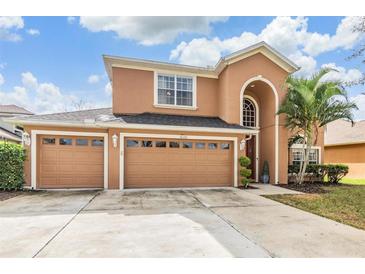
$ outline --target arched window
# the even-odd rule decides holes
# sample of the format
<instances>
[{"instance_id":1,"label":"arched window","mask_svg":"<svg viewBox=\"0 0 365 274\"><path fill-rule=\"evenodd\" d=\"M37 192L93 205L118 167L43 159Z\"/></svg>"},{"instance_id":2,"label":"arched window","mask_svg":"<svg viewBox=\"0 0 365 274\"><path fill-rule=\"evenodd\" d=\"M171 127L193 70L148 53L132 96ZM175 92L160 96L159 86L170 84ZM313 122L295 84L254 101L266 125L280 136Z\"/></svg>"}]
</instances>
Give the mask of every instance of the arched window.
<instances>
[{"instance_id":1,"label":"arched window","mask_svg":"<svg viewBox=\"0 0 365 274\"><path fill-rule=\"evenodd\" d=\"M257 123L256 122L256 109L255 105L252 100L248 99L249 98L244 98L243 107L243 121L242 119L243 124L241 125L248 127L256 127Z\"/></svg>"}]
</instances>

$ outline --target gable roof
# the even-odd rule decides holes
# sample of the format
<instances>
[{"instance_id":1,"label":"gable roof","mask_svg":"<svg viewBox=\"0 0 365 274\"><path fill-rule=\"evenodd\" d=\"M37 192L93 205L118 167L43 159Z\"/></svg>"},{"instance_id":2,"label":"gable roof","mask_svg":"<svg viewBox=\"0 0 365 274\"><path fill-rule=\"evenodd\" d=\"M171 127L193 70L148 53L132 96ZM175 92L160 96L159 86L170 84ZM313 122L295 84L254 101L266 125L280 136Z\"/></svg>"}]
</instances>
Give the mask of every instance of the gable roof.
<instances>
[{"instance_id":1,"label":"gable roof","mask_svg":"<svg viewBox=\"0 0 365 274\"><path fill-rule=\"evenodd\" d=\"M337 120L327 125L325 133L325 146L340 145L345 145L354 144L365 143L365 120L355 122L353 127L350 122L343 120Z\"/></svg>"},{"instance_id":2,"label":"gable roof","mask_svg":"<svg viewBox=\"0 0 365 274\"><path fill-rule=\"evenodd\" d=\"M219 74L223 71L225 67L255 54L260 53L267 57L273 62L289 73L297 71L300 67L263 41L240 50L221 58L214 67L205 67L193 66L164 62L142 59L141 59L103 55L104 64L110 80L112 81L112 67L118 67L148 70L165 70L172 71L195 74L194 75L212 78L218 78Z\"/></svg>"},{"instance_id":3,"label":"gable roof","mask_svg":"<svg viewBox=\"0 0 365 274\"><path fill-rule=\"evenodd\" d=\"M18 117L6 119L7 123L8 122L24 125L41 125L64 126L110 128L108 127L121 128L141 128L145 129L150 128L172 130L197 131L241 133L256 131L253 129L244 127L240 125L227 123L218 117L194 116L163 114L152 113L130 114L112 114L112 108L100 108L87 110L59 113Z\"/></svg>"},{"instance_id":4,"label":"gable roof","mask_svg":"<svg viewBox=\"0 0 365 274\"><path fill-rule=\"evenodd\" d=\"M33 113L23 108L13 104L9 104L11 105L0 105L0 113L15 114L21 114L28 115L32 115Z\"/></svg>"}]
</instances>

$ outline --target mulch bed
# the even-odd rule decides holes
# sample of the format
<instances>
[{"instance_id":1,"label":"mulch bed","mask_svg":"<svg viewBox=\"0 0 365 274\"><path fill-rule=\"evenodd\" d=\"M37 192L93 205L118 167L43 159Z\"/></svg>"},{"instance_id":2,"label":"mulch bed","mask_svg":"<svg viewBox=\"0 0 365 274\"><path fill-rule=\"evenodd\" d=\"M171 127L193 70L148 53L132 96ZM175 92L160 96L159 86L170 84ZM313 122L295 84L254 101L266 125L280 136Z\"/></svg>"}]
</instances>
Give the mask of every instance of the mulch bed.
<instances>
[{"instance_id":1,"label":"mulch bed","mask_svg":"<svg viewBox=\"0 0 365 274\"><path fill-rule=\"evenodd\" d=\"M246 189L244 186L241 185L236 188L244 190L249 189L260 189L257 187L249 185Z\"/></svg>"},{"instance_id":2,"label":"mulch bed","mask_svg":"<svg viewBox=\"0 0 365 274\"><path fill-rule=\"evenodd\" d=\"M342 187L343 185L336 184L322 183L301 183L303 184L289 183L291 184L286 184L278 185L281 187L297 191L305 193L315 193L320 194L329 192L326 190L322 188L324 187Z\"/></svg>"},{"instance_id":3,"label":"mulch bed","mask_svg":"<svg viewBox=\"0 0 365 274\"><path fill-rule=\"evenodd\" d=\"M3 201L17 196L21 194L23 192L19 191L0 191L0 201Z\"/></svg>"}]
</instances>

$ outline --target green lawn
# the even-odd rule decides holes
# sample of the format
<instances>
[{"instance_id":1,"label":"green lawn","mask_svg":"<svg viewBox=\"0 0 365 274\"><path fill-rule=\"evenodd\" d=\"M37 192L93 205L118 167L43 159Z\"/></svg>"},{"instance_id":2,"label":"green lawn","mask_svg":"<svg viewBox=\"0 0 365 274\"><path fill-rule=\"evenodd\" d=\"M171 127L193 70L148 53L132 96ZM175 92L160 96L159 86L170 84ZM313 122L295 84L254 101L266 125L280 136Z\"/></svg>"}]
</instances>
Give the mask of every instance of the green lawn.
<instances>
[{"instance_id":1,"label":"green lawn","mask_svg":"<svg viewBox=\"0 0 365 274\"><path fill-rule=\"evenodd\" d=\"M365 179L355 179L347 178L343 178L341 181L341 183L345 184L356 185L365 185Z\"/></svg>"},{"instance_id":2,"label":"green lawn","mask_svg":"<svg viewBox=\"0 0 365 274\"><path fill-rule=\"evenodd\" d=\"M313 213L346 224L365 230L365 185L361 186L361 185L344 185L336 187L322 187L329 192L322 194L313 194L291 195L288 194L284 195L266 195L265 197Z\"/></svg>"}]
</instances>

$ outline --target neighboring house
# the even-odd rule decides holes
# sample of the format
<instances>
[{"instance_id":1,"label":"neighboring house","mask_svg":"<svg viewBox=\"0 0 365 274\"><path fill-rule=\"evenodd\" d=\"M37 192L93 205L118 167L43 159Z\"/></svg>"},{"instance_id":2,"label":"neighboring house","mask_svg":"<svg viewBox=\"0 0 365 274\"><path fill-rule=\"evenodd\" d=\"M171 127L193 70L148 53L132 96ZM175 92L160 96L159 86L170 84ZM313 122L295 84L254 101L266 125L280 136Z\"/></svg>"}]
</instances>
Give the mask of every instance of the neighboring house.
<instances>
[{"instance_id":1,"label":"neighboring house","mask_svg":"<svg viewBox=\"0 0 365 274\"><path fill-rule=\"evenodd\" d=\"M351 121L339 120L328 124L325 133L325 152L324 163L341 163L349 166L349 173L345 176L348 178L365 178L365 120L356 122L352 127Z\"/></svg>"},{"instance_id":2,"label":"neighboring house","mask_svg":"<svg viewBox=\"0 0 365 274\"><path fill-rule=\"evenodd\" d=\"M19 126L14 125L14 124L4 121L4 119L14 117L26 116L33 115L33 113L21 107L14 105L0 105L0 141L4 141L16 143L20 143L22 142L22 138L23 128Z\"/></svg>"},{"instance_id":3,"label":"neighboring house","mask_svg":"<svg viewBox=\"0 0 365 274\"><path fill-rule=\"evenodd\" d=\"M286 77L299 69L296 65L265 43L262 42L222 58L215 67L198 67L146 60L108 56L103 57L107 73L112 84L112 108L88 110L36 116L13 120L18 124L23 125L31 138L28 161L26 165L26 184L34 188L103 188L110 189L168 187L239 186L239 157L246 154L252 159L253 179L258 182L264 160L269 162L271 183L287 183L288 145L288 130L284 127L285 117L276 115L280 103L286 95L284 84Z\"/></svg>"}]
</instances>

